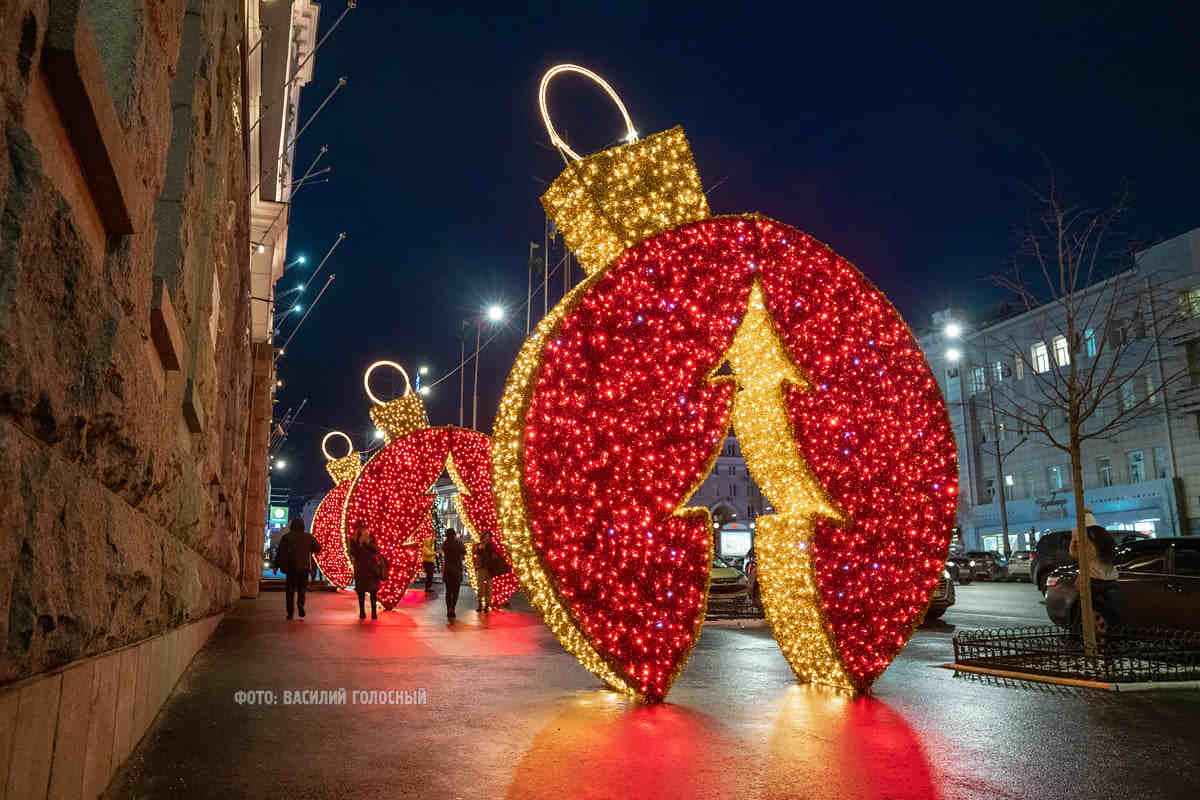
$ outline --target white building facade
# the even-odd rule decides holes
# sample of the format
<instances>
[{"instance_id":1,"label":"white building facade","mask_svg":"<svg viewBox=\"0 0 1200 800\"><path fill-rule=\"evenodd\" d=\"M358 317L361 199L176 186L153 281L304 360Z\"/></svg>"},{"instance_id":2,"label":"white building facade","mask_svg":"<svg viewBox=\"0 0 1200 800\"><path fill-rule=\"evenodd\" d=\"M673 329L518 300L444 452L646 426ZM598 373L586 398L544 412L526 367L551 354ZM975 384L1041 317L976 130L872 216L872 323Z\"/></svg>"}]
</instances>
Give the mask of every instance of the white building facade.
<instances>
[{"instance_id":1,"label":"white building facade","mask_svg":"<svg viewBox=\"0 0 1200 800\"><path fill-rule=\"evenodd\" d=\"M1129 376L1106 393L1091 424L1097 428L1127 411L1138 409L1136 418L1116 432L1082 443L1082 475L1085 504L1106 528L1141 531L1158 537L1200 534L1200 228L1135 254L1135 267L1119 279L1146 285L1145 302L1091 319L1070 344L1057 315L1062 307L1050 305L998 321L974 323L968 314L951 310L934 313L932 329L918 338L946 398L959 452L960 503L958 520L964 548L1005 551L1000 495L1004 491L1009 550L1028 549L1042 534L1072 528L1076 514L1069 454L1001 412L993 418L993 397L997 409L1012 401L1045 416L1060 442L1067 438L1065 413L1052 403L1040 404L1036 384L1041 373L1068 369L1072 359L1081 370L1112 353L1121 353L1117 368ZM996 448L1004 455L1000 470L996 463ZM1166 327L1167 335L1155 337L1152 332ZM1101 286L1086 291L1101 294L1107 290ZM1104 346L1119 339L1120 348Z\"/></svg>"}]
</instances>

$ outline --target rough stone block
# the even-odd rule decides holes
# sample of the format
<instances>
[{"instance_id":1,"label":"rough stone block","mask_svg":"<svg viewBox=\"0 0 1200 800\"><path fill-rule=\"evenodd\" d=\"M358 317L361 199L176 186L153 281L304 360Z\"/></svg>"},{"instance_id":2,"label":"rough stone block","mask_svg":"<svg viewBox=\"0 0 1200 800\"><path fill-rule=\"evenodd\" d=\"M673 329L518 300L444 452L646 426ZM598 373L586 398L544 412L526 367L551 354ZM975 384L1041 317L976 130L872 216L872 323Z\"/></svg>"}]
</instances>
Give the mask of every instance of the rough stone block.
<instances>
[{"instance_id":1,"label":"rough stone block","mask_svg":"<svg viewBox=\"0 0 1200 800\"><path fill-rule=\"evenodd\" d=\"M55 729L58 717L62 674L55 675L34 680L20 688L16 728L18 734L13 743L6 786L8 798L38 798L46 795L50 775Z\"/></svg>"},{"instance_id":2,"label":"rough stone block","mask_svg":"<svg viewBox=\"0 0 1200 800\"><path fill-rule=\"evenodd\" d=\"M82 794L85 759L80 756L86 753L88 735L94 707L95 661L86 661L78 666L65 670L62 674L62 684L48 796L51 800L76 800Z\"/></svg>"},{"instance_id":3,"label":"rough stone block","mask_svg":"<svg viewBox=\"0 0 1200 800\"><path fill-rule=\"evenodd\" d=\"M184 360L184 339L168 286L164 280L155 279L150 312L150 335L162 367L166 371L179 370Z\"/></svg>"},{"instance_id":4,"label":"rough stone block","mask_svg":"<svg viewBox=\"0 0 1200 800\"><path fill-rule=\"evenodd\" d=\"M116 713L120 680L121 653L96 659L92 692L92 710L83 762L83 798L97 797L105 788L119 763L114 756L116 732Z\"/></svg>"}]
</instances>

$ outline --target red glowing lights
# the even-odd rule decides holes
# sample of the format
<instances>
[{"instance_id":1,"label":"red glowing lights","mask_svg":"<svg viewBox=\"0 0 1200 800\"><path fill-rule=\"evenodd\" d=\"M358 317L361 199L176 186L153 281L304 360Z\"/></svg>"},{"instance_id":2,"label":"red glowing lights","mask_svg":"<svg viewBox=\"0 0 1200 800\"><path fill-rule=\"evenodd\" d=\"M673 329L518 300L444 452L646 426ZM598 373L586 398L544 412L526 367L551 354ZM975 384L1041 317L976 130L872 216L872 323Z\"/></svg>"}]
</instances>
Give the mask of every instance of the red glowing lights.
<instances>
[{"instance_id":1,"label":"red glowing lights","mask_svg":"<svg viewBox=\"0 0 1200 800\"><path fill-rule=\"evenodd\" d=\"M823 491L845 513L845 522L817 519L812 539L812 561L824 629L855 689L866 689L895 657L919 621L942 570L955 511L957 470L953 437L939 390L920 349L896 310L858 270L818 241L784 224L757 217L718 217L680 226L639 243L568 297L561 324L548 336L524 419L522 490L531 543L555 596L595 652L638 696L661 700L688 658L704 617L713 538L706 510L679 510L708 473L728 427L734 384L712 380L747 310L751 287L758 281L786 352L810 384L786 393L795 443Z\"/></svg>"}]
</instances>

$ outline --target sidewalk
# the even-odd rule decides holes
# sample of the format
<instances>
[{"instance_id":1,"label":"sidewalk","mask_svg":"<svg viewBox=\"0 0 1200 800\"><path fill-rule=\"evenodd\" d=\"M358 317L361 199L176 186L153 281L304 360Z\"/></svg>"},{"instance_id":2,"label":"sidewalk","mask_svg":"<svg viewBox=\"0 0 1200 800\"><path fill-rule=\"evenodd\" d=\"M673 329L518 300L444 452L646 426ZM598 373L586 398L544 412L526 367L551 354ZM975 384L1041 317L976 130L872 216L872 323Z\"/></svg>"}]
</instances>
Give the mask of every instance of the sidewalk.
<instances>
[{"instance_id":1,"label":"sidewalk","mask_svg":"<svg viewBox=\"0 0 1200 800\"><path fill-rule=\"evenodd\" d=\"M310 595L306 620L285 621L282 594L269 593L230 612L188 670L147 734L105 795L114 798L478 798L523 800L749 798L1025 798L1048 792L1058 797L1196 797L1194 729L1200 722L1200 693L1177 693L1150 698L1065 690L1048 691L955 677L936 666L946 660L949 624L921 631L879 682L873 698L849 700L822 689L797 686L767 628L708 627L666 704L644 709L603 688L562 649L518 594L512 610L477 616L469 588L464 589L456 625L448 627L440 587L435 598L411 590L397 610L360 623L353 593ZM355 690L425 690L426 705L362 705L351 702ZM282 705L283 690L347 690L345 705ZM236 703L238 691L270 691L280 699L275 705Z\"/></svg>"}]
</instances>

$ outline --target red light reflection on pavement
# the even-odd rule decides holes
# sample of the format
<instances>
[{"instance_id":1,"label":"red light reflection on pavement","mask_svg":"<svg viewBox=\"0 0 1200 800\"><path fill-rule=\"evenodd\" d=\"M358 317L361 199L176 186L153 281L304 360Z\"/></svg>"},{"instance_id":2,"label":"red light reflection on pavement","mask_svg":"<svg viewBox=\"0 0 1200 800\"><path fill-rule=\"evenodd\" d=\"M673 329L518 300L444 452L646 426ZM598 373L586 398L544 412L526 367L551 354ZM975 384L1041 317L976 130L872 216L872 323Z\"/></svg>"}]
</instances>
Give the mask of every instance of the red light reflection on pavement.
<instances>
[{"instance_id":1,"label":"red light reflection on pavement","mask_svg":"<svg viewBox=\"0 0 1200 800\"><path fill-rule=\"evenodd\" d=\"M818 687L792 686L789 690L778 713L768 752L764 758L765 798L806 797L854 798L860 800L935 800L943 796L922 742L903 716L884 702L873 697L850 698Z\"/></svg>"},{"instance_id":2,"label":"red light reflection on pavement","mask_svg":"<svg viewBox=\"0 0 1200 800\"><path fill-rule=\"evenodd\" d=\"M576 700L542 729L516 767L506 798L513 800L612 800L619 798L646 800L679 800L696 797L698 784L704 786L704 795L738 798L745 789L736 770L715 771L699 776L715 762L736 763L737 755L724 749L729 743L713 720L689 709L672 705L636 706L614 692L599 691Z\"/></svg>"}]
</instances>

